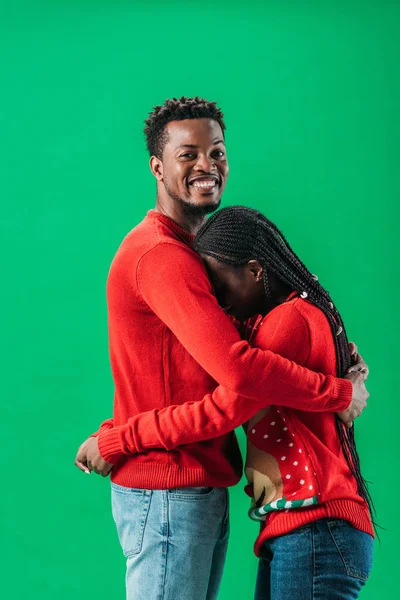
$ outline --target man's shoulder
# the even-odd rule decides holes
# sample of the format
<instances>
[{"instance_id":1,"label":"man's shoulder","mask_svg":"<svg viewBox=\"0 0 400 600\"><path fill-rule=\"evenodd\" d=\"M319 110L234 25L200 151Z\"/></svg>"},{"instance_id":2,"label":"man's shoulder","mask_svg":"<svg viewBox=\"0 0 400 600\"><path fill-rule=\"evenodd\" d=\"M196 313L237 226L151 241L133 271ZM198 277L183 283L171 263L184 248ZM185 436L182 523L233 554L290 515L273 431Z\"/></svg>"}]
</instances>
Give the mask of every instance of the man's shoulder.
<instances>
[{"instance_id":1,"label":"man's shoulder","mask_svg":"<svg viewBox=\"0 0 400 600\"><path fill-rule=\"evenodd\" d=\"M146 257L159 261L193 261L197 262L201 259L192 249L189 243L175 235L166 228L161 226L157 220L148 215L129 232L122 241L113 260L129 260L132 266L137 265Z\"/></svg>"}]
</instances>

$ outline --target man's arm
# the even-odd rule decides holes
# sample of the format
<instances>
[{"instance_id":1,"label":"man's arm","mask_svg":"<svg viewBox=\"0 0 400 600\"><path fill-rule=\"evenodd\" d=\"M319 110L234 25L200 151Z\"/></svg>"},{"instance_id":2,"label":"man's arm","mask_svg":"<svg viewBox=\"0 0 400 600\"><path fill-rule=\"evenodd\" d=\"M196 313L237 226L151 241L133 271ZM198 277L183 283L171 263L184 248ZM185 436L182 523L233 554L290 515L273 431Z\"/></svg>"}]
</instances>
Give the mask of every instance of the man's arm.
<instances>
[{"instance_id":1,"label":"man's arm","mask_svg":"<svg viewBox=\"0 0 400 600\"><path fill-rule=\"evenodd\" d=\"M201 258L189 248L171 243L161 243L144 255L139 263L136 274L137 285L144 301L173 333L195 360L219 383L233 392L257 401L263 394L266 406L279 390L287 399L296 392L298 409L313 410L310 405L314 405L316 410L339 410L350 404L352 393L350 382L330 376L321 375L300 366L272 352L253 348L241 339L236 328L218 305Z\"/></svg>"},{"instance_id":2,"label":"man's arm","mask_svg":"<svg viewBox=\"0 0 400 600\"><path fill-rule=\"evenodd\" d=\"M161 244L149 252L142 260L137 273L137 284L146 303L172 331L194 358L218 381L225 384L199 402L190 402L178 407L167 407L160 422L160 411L152 411L133 417L126 425L106 431L99 436L99 446L102 456L109 462L115 461L119 455L161 446L167 449L194 441L192 435L194 430L201 432L201 439L207 439L221 435L245 422L261 408L271 404L276 404L314 412L347 410L352 398L352 387L350 382L310 371L273 352L251 348L248 343L241 340L235 327L218 305L202 262L192 251L172 244ZM224 415L224 425L221 425L221 415Z\"/></svg>"},{"instance_id":3,"label":"man's arm","mask_svg":"<svg viewBox=\"0 0 400 600\"><path fill-rule=\"evenodd\" d=\"M263 393L257 402L233 393L221 386L198 402L189 402L139 414L129 419L127 424L99 433L98 448L103 459L113 464L121 455L147 451L152 448L163 448L170 450L180 445L198 442L223 435L247 421L257 412L269 403L299 408L295 393L288 397L283 397L279 391L267 404ZM293 305L288 305L270 316L259 332L258 339L262 348L269 348L281 352L283 356L293 358L301 364L306 364L310 352L311 344L308 325L304 318ZM316 407L310 403L311 410L317 411Z\"/></svg>"}]
</instances>

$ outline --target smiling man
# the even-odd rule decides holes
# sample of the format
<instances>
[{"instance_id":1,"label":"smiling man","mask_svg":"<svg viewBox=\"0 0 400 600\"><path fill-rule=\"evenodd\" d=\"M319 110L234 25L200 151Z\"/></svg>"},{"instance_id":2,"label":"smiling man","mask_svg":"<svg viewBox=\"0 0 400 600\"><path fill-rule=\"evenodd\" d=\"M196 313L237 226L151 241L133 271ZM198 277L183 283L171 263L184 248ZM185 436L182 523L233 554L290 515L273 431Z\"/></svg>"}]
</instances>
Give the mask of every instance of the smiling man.
<instances>
[{"instance_id":1,"label":"smiling man","mask_svg":"<svg viewBox=\"0 0 400 600\"><path fill-rule=\"evenodd\" d=\"M229 171L223 132L225 128L221 117L219 121L209 118L199 118L168 122L160 141L165 143L162 154L151 146L152 142L151 122L146 126L150 137L148 141L149 151L158 153L151 156L150 167L159 184L156 205L156 210L171 218L186 230L195 233L203 221L205 216L219 207L222 193L225 187Z\"/></svg>"},{"instance_id":2,"label":"smiling man","mask_svg":"<svg viewBox=\"0 0 400 600\"><path fill-rule=\"evenodd\" d=\"M208 214L218 209L229 171L224 138L225 127L222 114L216 104L202 99L185 97L168 101L154 109L146 123L145 133L150 157L150 168L157 181L156 207L124 239L112 263L107 284L110 358L115 386L114 417L103 423L99 431L80 446L75 463L81 469L106 475L111 471L113 513L123 551L127 559L126 587L128 600L216 600L225 560L229 532L228 487L237 484L242 474L242 461L233 429L246 421L266 405L279 404L315 412L343 411L343 419L350 422L362 412L368 396L360 373L351 373L347 381L309 371L273 353L251 348L240 336L229 318L218 305L201 258L191 249L194 236Z\"/></svg>"}]
</instances>

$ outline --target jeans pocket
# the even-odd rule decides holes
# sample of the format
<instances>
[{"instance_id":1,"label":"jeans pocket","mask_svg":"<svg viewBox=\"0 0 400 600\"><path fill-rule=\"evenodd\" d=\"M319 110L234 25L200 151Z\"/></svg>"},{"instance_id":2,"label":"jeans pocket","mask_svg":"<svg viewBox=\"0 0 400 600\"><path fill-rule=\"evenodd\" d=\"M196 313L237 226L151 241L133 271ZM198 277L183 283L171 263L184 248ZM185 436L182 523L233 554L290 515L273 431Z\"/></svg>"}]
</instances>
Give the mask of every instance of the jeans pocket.
<instances>
[{"instance_id":1,"label":"jeans pocket","mask_svg":"<svg viewBox=\"0 0 400 600\"><path fill-rule=\"evenodd\" d=\"M116 524L118 536L124 555L128 558L133 556L139 554L142 548L144 533L149 510L152 492L148 490L125 488L112 483L112 512L114 520Z\"/></svg>"},{"instance_id":2,"label":"jeans pocket","mask_svg":"<svg viewBox=\"0 0 400 600\"><path fill-rule=\"evenodd\" d=\"M349 522L342 520L332 520L328 522L329 532L337 549L348 575L364 581L368 579L372 566L374 542L372 536L355 528Z\"/></svg>"},{"instance_id":3,"label":"jeans pocket","mask_svg":"<svg viewBox=\"0 0 400 600\"><path fill-rule=\"evenodd\" d=\"M216 488L212 487L186 487L182 488L175 488L168 490L168 495L169 499L174 500L179 500L186 501L206 499L213 495Z\"/></svg>"}]
</instances>

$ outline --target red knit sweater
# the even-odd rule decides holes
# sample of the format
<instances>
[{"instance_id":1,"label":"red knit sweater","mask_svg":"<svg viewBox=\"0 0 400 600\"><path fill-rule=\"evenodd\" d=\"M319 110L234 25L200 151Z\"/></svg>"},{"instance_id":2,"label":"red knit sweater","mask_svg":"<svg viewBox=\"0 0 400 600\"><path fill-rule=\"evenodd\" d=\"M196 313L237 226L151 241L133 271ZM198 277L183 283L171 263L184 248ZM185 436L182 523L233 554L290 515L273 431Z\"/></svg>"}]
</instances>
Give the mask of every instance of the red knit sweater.
<instances>
[{"instance_id":1,"label":"red knit sweater","mask_svg":"<svg viewBox=\"0 0 400 600\"><path fill-rule=\"evenodd\" d=\"M296 409L273 406L261 411L251 419L248 429L248 449L246 465L246 473L251 483L245 491L257 500L262 495L262 504L266 510L266 517L255 545L255 551L258 556L263 543L269 538L281 535L315 520L326 517L345 519L361 530L373 535L373 530L366 502L358 495L356 482L350 471L342 451L336 427L335 413L329 412L317 414ZM281 304L255 325L251 343L260 348L272 350L314 370L329 374L336 373L336 353L330 325L324 313L306 300L291 295L286 303ZM312 506L306 508L294 508L304 500Z\"/></svg>"},{"instance_id":2,"label":"red knit sweater","mask_svg":"<svg viewBox=\"0 0 400 600\"><path fill-rule=\"evenodd\" d=\"M348 381L310 371L272 352L250 347L218 305L201 259L190 247L193 237L164 215L151 210L144 221L128 234L119 248L111 266L107 287L110 357L115 386L114 418L103 423L99 433L99 448L103 458L114 464L110 479L122 486L159 489L187 486L232 486L239 481L242 470L241 458L233 429L246 421L263 407L272 404L316 412L345 410L351 401L352 387Z\"/></svg>"}]
</instances>

